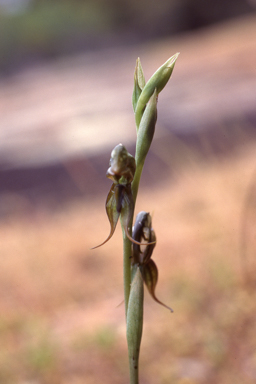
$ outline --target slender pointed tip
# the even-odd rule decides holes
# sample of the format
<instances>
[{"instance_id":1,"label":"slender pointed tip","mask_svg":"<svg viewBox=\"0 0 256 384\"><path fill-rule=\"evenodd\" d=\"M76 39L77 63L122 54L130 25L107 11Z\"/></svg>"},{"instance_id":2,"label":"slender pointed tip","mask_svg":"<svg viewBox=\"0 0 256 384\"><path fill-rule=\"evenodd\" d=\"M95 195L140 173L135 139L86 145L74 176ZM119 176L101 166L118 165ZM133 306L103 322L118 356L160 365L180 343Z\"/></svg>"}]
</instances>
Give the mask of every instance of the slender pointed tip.
<instances>
[{"instance_id":1,"label":"slender pointed tip","mask_svg":"<svg viewBox=\"0 0 256 384\"><path fill-rule=\"evenodd\" d=\"M101 244L90 248L88 249L93 250L103 245L104 244Z\"/></svg>"},{"instance_id":2,"label":"slender pointed tip","mask_svg":"<svg viewBox=\"0 0 256 384\"><path fill-rule=\"evenodd\" d=\"M113 234L112 234L110 235L109 235L107 239L103 242L98 245L91 248L89 249L92 250L98 248L105 244L105 243L109 241Z\"/></svg>"},{"instance_id":3,"label":"slender pointed tip","mask_svg":"<svg viewBox=\"0 0 256 384\"><path fill-rule=\"evenodd\" d=\"M128 231L128 228L125 227L124 230L125 228L125 233L128 239L133 243L138 245L143 246L151 245L156 243L156 241L144 243L139 242L133 239L130 235Z\"/></svg>"},{"instance_id":4,"label":"slender pointed tip","mask_svg":"<svg viewBox=\"0 0 256 384\"><path fill-rule=\"evenodd\" d=\"M157 302L166 308L170 310L171 314L172 313L174 312L172 308L161 302L162 301L157 300Z\"/></svg>"},{"instance_id":5,"label":"slender pointed tip","mask_svg":"<svg viewBox=\"0 0 256 384\"><path fill-rule=\"evenodd\" d=\"M173 309L162 302L157 299L156 297L153 297L155 300L156 301L160 304L166 308L170 310L171 313L175 312L173 310Z\"/></svg>"},{"instance_id":6,"label":"slender pointed tip","mask_svg":"<svg viewBox=\"0 0 256 384\"><path fill-rule=\"evenodd\" d=\"M170 57L167 61L168 65L166 66L170 67L174 65L180 53L181 52L177 52L177 53Z\"/></svg>"}]
</instances>

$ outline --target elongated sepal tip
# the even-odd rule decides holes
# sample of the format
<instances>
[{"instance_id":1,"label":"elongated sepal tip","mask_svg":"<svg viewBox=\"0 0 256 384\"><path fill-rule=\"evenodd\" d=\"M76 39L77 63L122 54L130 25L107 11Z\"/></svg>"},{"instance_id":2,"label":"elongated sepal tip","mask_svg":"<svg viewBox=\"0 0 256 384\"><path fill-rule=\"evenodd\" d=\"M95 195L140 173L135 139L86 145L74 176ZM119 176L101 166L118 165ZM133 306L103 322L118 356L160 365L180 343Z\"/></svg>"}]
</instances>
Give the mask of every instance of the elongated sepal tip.
<instances>
[{"instance_id":1,"label":"elongated sepal tip","mask_svg":"<svg viewBox=\"0 0 256 384\"><path fill-rule=\"evenodd\" d=\"M173 309L165 304L156 297L155 292L156 287L158 279L158 270L155 262L151 259L145 264L140 265L141 275L142 273L143 280L150 294L155 301L166 308L173 312Z\"/></svg>"}]
</instances>

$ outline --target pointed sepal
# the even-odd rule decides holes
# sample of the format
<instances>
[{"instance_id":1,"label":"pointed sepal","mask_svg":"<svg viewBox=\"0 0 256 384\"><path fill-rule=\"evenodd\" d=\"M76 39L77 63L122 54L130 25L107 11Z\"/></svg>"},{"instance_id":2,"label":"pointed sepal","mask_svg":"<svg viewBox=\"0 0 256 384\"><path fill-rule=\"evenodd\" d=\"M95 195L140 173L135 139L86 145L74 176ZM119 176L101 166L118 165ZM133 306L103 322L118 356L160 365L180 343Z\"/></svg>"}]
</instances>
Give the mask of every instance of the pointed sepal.
<instances>
[{"instance_id":1,"label":"pointed sepal","mask_svg":"<svg viewBox=\"0 0 256 384\"><path fill-rule=\"evenodd\" d=\"M93 249L97 248L101 246L107 242L113 235L120 215L122 203L124 185L121 189L119 184L115 184L113 183L107 197L105 206L110 225L110 231L109 235L104 242L92 248Z\"/></svg>"},{"instance_id":2,"label":"pointed sepal","mask_svg":"<svg viewBox=\"0 0 256 384\"><path fill-rule=\"evenodd\" d=\"M121 223L124 229L126 235L131 242L139 246L144 245L148 246L149 243L145 242L140 242L133 239L130 234L130 225L132 218L134 207L134 203L130 183L126 185L113 183L107 197L105 207L108 218L110 225L110 232L108 237L100 244L90 249L98 248L103 245L113 236L120 215L121 213ZM156 242L154 240L153 244Z\"/></svg>"},{"instance_id":3,"label":"pointed sepal","mask_svg":"<svg viewBox=\"0 0 256 384\"><path fill-rule=\"evenodd\" d=\"M155 301L168 309L172 312L173 312L172 308L166 305L157 298L155 294L155 291L158 279L158 270L156 265L152 259L150 259L147 263L140 266L140 269L142 274L143 280L150 294Z\"/></svg>"}]
</instances>

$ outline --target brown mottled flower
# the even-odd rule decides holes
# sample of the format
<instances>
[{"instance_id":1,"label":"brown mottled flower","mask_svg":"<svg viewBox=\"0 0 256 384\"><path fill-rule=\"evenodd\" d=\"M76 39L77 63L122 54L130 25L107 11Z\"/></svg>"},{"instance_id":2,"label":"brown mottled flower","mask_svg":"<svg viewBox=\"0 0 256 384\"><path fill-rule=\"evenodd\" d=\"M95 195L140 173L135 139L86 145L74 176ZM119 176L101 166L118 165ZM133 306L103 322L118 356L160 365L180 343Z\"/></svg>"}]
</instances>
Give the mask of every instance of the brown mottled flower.
<instances>
[{"instance_id":1,"label":"brown mottled flower","mask_svg":"<svg viewBox=\"0 0 256 384\"><path fill-rule=\"evenodd\" d=\"M154 248L156 244L156 238L155 233L151 225L152 221L149 213L142 211L137 215L133 229L133 238L136 242L133 246L133 258L132 263L139 266L142 276L144 282L147 287L148 291L155 301L169 309L173 312L172 308L171 308L163 303L156 297L155 292L156 287L158 279L158 271L157 267L155 263L151 258ZM143 240L147 241L147 245L142 247L142 242Z\"/></svg>"},{"instance_id":2,"label":"brown mottled flower","mask_svg":"<svg viewBox=\"0 0 256 384\"><path fill-rule=\"evenodd\" d=\"M131 183L133 179L136 168L135 160L133 156L128 153L125 147L121 144L118 144L113 150L111 154L110 165L107 172L107 177L114 181L107 196L105 207L110 224L110 231L109 235L105 241L92 249L99 247L107 242L112 236L114 232L120 215L121 215L121 222L126 234L130 241L138 245L143 245L131 237L129 233L129 225L131 221L134 209L134 203L131 188Z\"/></svg>"}]
</instances>

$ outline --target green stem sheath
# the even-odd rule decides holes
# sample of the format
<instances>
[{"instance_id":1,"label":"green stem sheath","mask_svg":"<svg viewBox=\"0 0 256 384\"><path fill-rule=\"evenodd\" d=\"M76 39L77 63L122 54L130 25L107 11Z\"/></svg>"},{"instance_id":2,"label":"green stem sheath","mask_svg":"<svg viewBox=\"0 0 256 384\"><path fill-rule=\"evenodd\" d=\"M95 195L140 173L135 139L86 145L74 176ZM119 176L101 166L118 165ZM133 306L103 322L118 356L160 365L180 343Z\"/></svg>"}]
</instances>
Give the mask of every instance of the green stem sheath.
<instances>
[{"instance_id":1,"label":"green stem sheath","mask_svg":"<svg viewBox=\"0 0 256 384\"><path fill-rule=\"evenodd\" d=\"M140 162L137 166L133 182L132 183L132 192L134 203L134 207L135 205L135 204L139 187L140 180L144 164L144 163Z\"/></svg>"},{"instance_id":2,"label":"green stem sheath","mask_svg":"<svg viewBox=\"0 0 256 384\"><path fill-rule=\"evenodd\" d=\"M127 237L123 228L122 227L123 237L123 265L124 287L124 292L125 308L125 312L127 316L129 298L131 282L131 258L132 254L131 247L131 243L129 239ZM134 203L134 208L137 196L139 185L141 175L143 167L144 164L140 163L137 167L132 185L132 192ZM134 212L133 212L131 221L129 227L131 232L134 214Z\"/></svg>"},{"instance_id":3,"label":"green stem sheath","mask_svg":"<svg viewBox=\"0 0 256 384\"><path fill-rule=\"evenodd\" d=\"M129 301L127 316L127 333L128 351L129 357L130 379L131 384L139 384L139 357L143 326L143 308L144 292L143 281L141 273L138 265L134 265L132 269L132 280Z\"/></svg>"},{"instance_id":4,"label":"green stem sheath","mask_svg":"<svg viewBox=\"0 0 256 384\"><path fill-rule=\"evenodd\" d=\"M127 327L127 339L129 359L130 384L139 384L139 356L143 325L143 311L144 291L143 282L140 270L137 266L133 266L131 274L131 258L132 254L131 243L127 237L123 228L123 244L124 286L125 308ZM139 185L141 175L144 164L140 163L137 167L132 185L132 192L135 206ZM132 218L129 227L131 231L133 220L134 212L133 210Z\"/></svg>"},{"instance_id":5,"label":"green stem sheath","mask_svg":"<svg viewBox=\"0 0 256 384\"><path fill-rule=\"evenodd\" d=\"M125 312L127 318L128 305L130 292L131 280L131 243L129 239L127 237L123 228L122 227L123 237L123 268L124 288Z\"/></svg>"}]
</instances>

